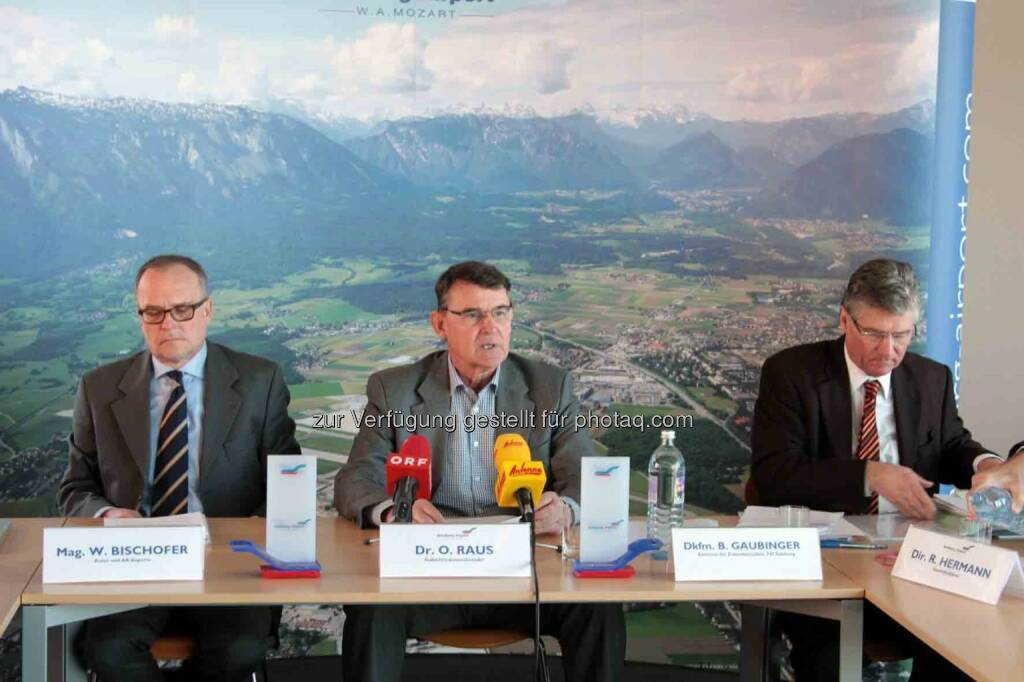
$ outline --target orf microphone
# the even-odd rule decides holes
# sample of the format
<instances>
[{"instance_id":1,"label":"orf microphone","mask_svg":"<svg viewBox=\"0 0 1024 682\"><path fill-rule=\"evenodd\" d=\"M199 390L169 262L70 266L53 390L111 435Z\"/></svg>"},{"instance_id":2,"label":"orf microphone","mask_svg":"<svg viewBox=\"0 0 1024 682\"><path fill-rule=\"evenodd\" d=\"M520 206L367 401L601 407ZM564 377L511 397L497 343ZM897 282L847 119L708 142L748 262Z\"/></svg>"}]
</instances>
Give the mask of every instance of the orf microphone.
<instances>
[{"instance_id":1,"label":"orf microphone","mask_svg":"<svg viewBox=\"0 0 1024 682\"><path fill-rule=\"evenodd\" d=\"M518 507L524 520L529 521L533 519L535 505L542 495L546 482L546 474L543 464L538 461L532 461L529 447L520 434L510 433L501 435L496 439L494 447L494 461L497 474L495 485L495 497L499 507Z\"/></svg>"},{"instance_id":2,"label":"orf microphone","mask_svg":"<svg viewBox=\"0 0 1024 682\"><path fill-rule=\"evenodd\" d=\"M416 499L429 499L431 495L431 458L429 441L423 435L413 434L401 446L399 452L390 454L386 463L387 493L393 498L394 504L393 521L401 523L412 523L412 506Z\"/></svg>"}]
</instances>

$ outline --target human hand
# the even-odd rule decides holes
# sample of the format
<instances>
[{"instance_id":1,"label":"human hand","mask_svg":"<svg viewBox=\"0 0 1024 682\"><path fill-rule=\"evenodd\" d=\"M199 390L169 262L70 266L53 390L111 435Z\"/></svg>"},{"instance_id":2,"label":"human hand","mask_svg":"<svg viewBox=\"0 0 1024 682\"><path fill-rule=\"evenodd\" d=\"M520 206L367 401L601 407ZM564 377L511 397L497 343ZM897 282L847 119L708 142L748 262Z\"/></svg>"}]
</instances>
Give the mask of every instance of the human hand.
<instances>
[{"instance_id":1,"label":"human hand","mask_svg":"<svg viewBox=\"0 0 1024 682\"><path fill-rule=\"evenodd\" d=\"M972 492L985 487L995 487L1002 488L1010 492L1013 500L1013 511L1020 512L1024 507L1024 456L1016 456L1004 463L994 459L986 459L981 461L978 466L978 471L972 478Z\"/></svg>"},{"instance_id":2,"label":"human hand","mask_svg":"<svg viewBox=\"0 0 1024 682\"><path fill-rule=\"evenodd\" d=\"M552 491L546 491L542 495L535 509L535 534L559 533L571 523L571 511L567 503L556 493Z\"/></svg>"},{"instance_id":3,"label":"human hand","mask_svg":"<svg viewBox=\"0 0 1024 682\"><path fill-rule=\"evenodd\" d=\"M141 518L141 514L137 510L124 508L113 507L104 511L102 518Z\"/></svg>"},{"instance_id":4,"label":"human hand","mask_svg":"<svg viewBox=\"0 0 1024 682\"><path fill-rule=\"evenodd\" d=\"M417 499L413 505L413 523L427 524L430 523L444 523L444 517L438 509L427 499Z\"/></svg>"},{"instance_id":5,"label":"human hand","mask_svg":"<svg viewBox=\"0 0 1024 682\"><path fill-rule=\"evenodd\" d=\"M867 479L869 488L892 503L900 513L909 518L929 520L935 518L936 508L927 491L934 483L921 477L910 468L901 465L871 461L867 463Z\"/></svg>"}]
</instances>

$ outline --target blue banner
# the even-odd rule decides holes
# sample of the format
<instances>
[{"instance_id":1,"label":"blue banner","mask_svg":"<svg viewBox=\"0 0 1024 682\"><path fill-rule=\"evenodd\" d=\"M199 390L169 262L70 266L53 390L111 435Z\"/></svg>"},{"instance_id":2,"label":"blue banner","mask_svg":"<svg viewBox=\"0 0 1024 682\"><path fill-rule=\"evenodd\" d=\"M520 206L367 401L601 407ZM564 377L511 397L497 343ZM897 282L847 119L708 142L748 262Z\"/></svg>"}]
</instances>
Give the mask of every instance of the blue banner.
<instances>
[{"instance_id":1,"label":"blue banner","mask_svg":"<svg viewBox=\"0 0 1024 682\"><path fill-rule=\"evenodd\" d=\"M954 394L958 403L960 394L960 367L967 226L969 150L970 137L975 3L971 0L942 0L941 7L935 123L935 181L934 185L927 315L928 330L927 355L951 367L954 377Z\"/></svg>"}]
</instances>

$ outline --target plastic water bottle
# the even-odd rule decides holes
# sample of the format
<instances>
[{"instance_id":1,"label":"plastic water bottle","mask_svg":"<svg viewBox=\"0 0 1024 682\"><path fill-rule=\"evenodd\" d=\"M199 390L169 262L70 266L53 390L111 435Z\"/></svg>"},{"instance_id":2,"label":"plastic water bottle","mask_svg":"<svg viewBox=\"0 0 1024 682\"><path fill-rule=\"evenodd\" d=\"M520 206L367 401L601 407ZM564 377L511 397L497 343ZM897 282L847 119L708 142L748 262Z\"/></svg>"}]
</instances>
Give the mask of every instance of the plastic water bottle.
<instances>
[{"instance_id":1,"label":"plastic water bottle","mask_svg":"<svg viewBox=\"0 0 1024 682\"><path fill-rule=\"evenodd\" d=\"M1012 506L1012 499L1010 493L1004 489L995 487L985 487L971 494L969 499L973 510L978 519L1006 527L1015 531L1024 531L1024 512L1018 513L1014 512Z\"/></svg>"},{"instance_id":2,"label":"plastic water bottle","mask_svg":"<svg viewBox=\"0 0 1024 682\"><path fill-rule=\"evenodd\" d=\"M674 445L675 431L661 431L661 444L652 454L649 462L648 473L649 478L648 499L647 537L661 540L664 544L663 550L654 553L654 558L667 559L672 537L672 529L683 527L685 486L685 462L682 454Z\"/></svg>"}]
</instances>

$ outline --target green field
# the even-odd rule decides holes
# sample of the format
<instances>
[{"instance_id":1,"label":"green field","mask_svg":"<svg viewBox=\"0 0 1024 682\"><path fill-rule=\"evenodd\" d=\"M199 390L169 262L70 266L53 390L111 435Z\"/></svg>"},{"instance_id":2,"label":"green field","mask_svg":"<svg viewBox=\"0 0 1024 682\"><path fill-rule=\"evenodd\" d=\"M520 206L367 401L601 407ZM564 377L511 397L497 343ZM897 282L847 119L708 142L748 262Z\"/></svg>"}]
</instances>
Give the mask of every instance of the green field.
<instances>
[{"instance_id":1,"label":"green field","mask_svg":"<svg viewBox=\"0 0 1024 682\"><path fill-rule=\"evenodd\" d=\"M685 391L710 410L721 416L726 417L730 416L736 412L737 406L735 402L721 395L717 389L710 387L698 387L686 386Z\"/></svg>"},{"instance_id":2,"label":"green field","mask_svg":"<svg viewBox=\"0 0 1024 682\"><path fill-rule=\"evenodd\" d=\"M343 300L335 300L320 298L313 298L283 306L280 310L288 313L279 320L290 327L301 327L315 325L325 326L338 325L373 316Z\"/></svg>"},{"instance_id":3,"label":"green field","mask_svg":"<svg viewBox=\"0 0 1024 682\"><path fill-rule=\"evenodd\" d=\"M36 498L28 500L20 500L12 502L0 502L0 518L36 517L45 516L59 516L56 506L56 498Z\"/></svg>"},{"instance_id":4,"label":"green field","mask_svg":"<svg viewBox=\"0 0 1024 682\"><path fill-rule=\"evenodd\" d=\"M352 439L343 437L317 436L306 436L300 435L299 438L300 445L317 450L321 450L337 454L348 454L351 448L352 443Z\"/></svg>"},{"instance_id":5,"label":"green field","mask_svg":"<svg viewBox=\"0 0 1024 682\"><path fill-rule=\"evenodd\" d=\"M339 463L327 460L319 459L317 461L317 475L331 474L337 471L342 466Z\"/></svg>"},{"instance_id":6,"label":"green field","mask_svg":"<svg viewBox=\"0 0 1024 682\"><path fill-rule=\"evenodd\" d=\"M319 382L306 382L299 384L290 385L289 390L293 399L313 398L336 395L341 395L342 391L339 383L334 381L323 381Z\"/></svg>"}]
</instances>

